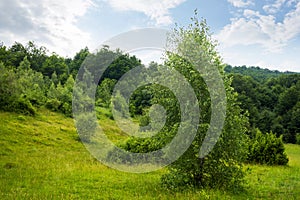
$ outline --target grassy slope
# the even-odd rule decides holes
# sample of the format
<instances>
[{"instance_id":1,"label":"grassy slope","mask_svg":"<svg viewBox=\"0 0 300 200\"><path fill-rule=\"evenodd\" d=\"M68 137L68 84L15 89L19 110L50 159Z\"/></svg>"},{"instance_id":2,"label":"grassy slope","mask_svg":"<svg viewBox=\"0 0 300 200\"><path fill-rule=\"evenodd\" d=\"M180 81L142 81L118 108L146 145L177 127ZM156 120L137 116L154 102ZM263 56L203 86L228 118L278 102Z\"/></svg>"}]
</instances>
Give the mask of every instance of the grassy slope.
<instances>
[{"instance_id":1,"label":"grassy slope","mask_svg":"<svg viewBox=\"0 0 300 200\"><path fill-rule=\"evenodd\" d=\"M35 117L24 116L16 114L0 112L0 199L113 199L206 199L210 198L217 199L255 199L259 198L286 199L297 199L300 195L300 146L292 145L287 145L287 152L290 159L289 167L250 166L251 172L247 177L248 184L246 191L238 194L233 194L220 191L193 191L175 192L165 191L159 184L159 179L165 170L144 174L131 174L117 171L104 166L94 159L90 155L79 141L74 127L73 120L62 115L44 110ZM108 118L101 121L102 126L107 132L113 141L125 136L121 133Z\"/></svg>"}]
</instances>

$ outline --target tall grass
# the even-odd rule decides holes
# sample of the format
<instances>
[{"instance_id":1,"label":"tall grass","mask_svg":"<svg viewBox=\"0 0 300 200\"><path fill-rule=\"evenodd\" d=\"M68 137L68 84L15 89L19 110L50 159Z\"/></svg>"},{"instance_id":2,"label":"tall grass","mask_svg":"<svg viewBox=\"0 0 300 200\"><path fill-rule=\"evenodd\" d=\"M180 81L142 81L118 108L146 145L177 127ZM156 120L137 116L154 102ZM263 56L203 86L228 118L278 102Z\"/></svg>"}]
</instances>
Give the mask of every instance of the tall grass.
<instances>
[{"instance_id":1,"label":"tall grass","mask_svg":"<svg viewBox=\"0 0 300 200\"><path fill-rule=\"evenodd\" d=\"M285 145L290 161L287 167L274 167L254 165L247 165L246 168L251 168L247 177L247 184L244 191L234 193L230 192L210 190L190 190L174 192L163 189L160 184L160 176L165 173L165 169L145 174L133 174L117 171L104 166L92 157L79 140L75 129L73 120L62 115L45 110L41 110L36 117L24 116L19 114L0 112L0 199L269 199L296 199L300 197L300 146L294 145ZM115 125L113 121L103 115L100 119L100 123L110 138L116 142L127 137Z\"/></svg>"}]
</instances>

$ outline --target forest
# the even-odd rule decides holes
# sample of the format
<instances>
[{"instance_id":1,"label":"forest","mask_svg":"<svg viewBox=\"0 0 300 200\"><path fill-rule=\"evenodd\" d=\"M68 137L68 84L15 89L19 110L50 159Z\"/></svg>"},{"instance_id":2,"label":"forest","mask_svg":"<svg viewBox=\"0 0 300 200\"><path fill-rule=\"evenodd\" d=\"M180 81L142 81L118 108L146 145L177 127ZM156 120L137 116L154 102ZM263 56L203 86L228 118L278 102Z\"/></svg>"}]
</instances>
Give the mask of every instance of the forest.
<instances>
[{"instance_id":1,"label":"forest","mask_svg":"<svg viewBox=\"0 0 300 200\"><path fill-rule=\"evenodd\" d=\"M7 47L2 44L0 48L1 72L1 98L0 109L6 111L12 111L30 114L34 114L37 108L44 106L54 111L61 112L71 117L72 89L75 78L82 63L90 53L88 48L81 49L73 58L63 58L53 52L50 56L46 47L37 47L32 41L25 45L17 42L10 47ZM282 136L285 143L300 143L300 139L298 133L300 133L300 106L299 102L300 96L300 74L291 72L285 72L273 71L256 67L237 66L233 67L228 64L225 68L225 72L232 77L232 86L238 94L238 100L242 109L249 114L250 130L257 128L264 133L273 132L278 136ZM97 91L97 100L98 104L104 107L108 107L110 102L110 94L116 81L127 71L138 65L141 65L141 61L137 58L127 54L123 54L111 64L99 83ZM150 106L150 94L146 94L139 97L137 96L132 104L136 104L134 109L136 114L142 114L141 110L137 107ZM119 52L115 52L104 47L99 53L103 54L122 54Z\"/></svg>"},{"instance_id":2,"label":"forest","mask_svg":"<svg viewBox=\"0 0 300 200\"><path fill-rule=\"evenodd\" d=\"M299 82L300 74L297 73L272 71L255 67L246 68L245 66L231 68L231 66L226 66L225 71L233 76L233 80L232 85L238 94L238 100L241 104L243 110L248 111L251 128L257 128L264 132L273 132L278 136L282 135L285 143L299 143L299 105Z\"/></svg>"},{"instance_id":3,"label":"forest","mask_svg":"<svg viewBox=\"0 0 300 200\"><path fill-rule=\"evenodd\" d=\"M213 109L211 105L213 97L209 95L208 83L204 80L205 75L198 72L188 60L177 55L168 54L168 59L162 64L151 62L146 69L141 60L119 50L112 50L108 46L104 46L95 53L91 53L88 48L82 48L73 58L63 57L49 51L46 47L40 47L31 41L26 44L16 42L11 46L0 45L0 107L1 113L9 113L22 120L40 118L43 112L52 112L63 116L63 120L69 120L74 118L72 108L90 105L96 110L99 124L115 118L109 109L113 106L123 109L121 102L125 101L121 94L129 91L121 91L115 98L111 97L115 86L124 74L138 66L144 67L144 75L146 80L150 70L161 76L166 68L180 72L192 86L197 100L202 103L195 105L188 99L186 105L193 109L201 109L200 119L197 125L198 129L194 140L184 153L158 177L163 188L173 191L184 188L199 188L220 189L226 191L243 191L243 182L248 174L243 166L287 166L290 160L286 152L286 147L290 144L300 144L300 73L274 71L258 67L234 66L222 64L219 57L214 49L205 21L196 21L193 28L176 32L177 36L182 38L181 42L189 42L190 37L195 38L202 50L209 52L205 57L208 61L204 67L217 66L223 80L226 94L226 113L224 126L219 139L211 153L200 158L198 156L199 148L204 140L205 134L210 129L210 121L213 116ZM180 104L170 89L157 84L148 84L137 89L130 98L129 105L130 116L141 126L146 126L150 124L149 112L152 105L161 104L166 109L166 123L156 136L137 138L132 136L128 137L118 130L121 136L114 136L117 148L108 152L106 159L117 164L135 164L133 158L123 155L118 148L134 153L144 153L157 151L170 142L184 123L192 123L188 120L183 122L180 113ZM77 75L83 65L84 75L93 80L96 88L95 100L94 105L86 95L86 91L73 88L77 78L84 78ZM98 82L92 74L99 73L102 69L92 67L89 60L106 63L108 58L115 58L102 73L102 76ZM2 124L1 134L3 138L3 159L10 148L6 134L10 133L12 138L16 139L13 132L6 131L5 124ZM90 144L95 142L89 132L75 140ZM181 45L174 39L180 53L191 52L189 45L183 45L185 49L180 49ZM80 99L85 99L86 105L77 105L74 101L74 95ZM3 163L5 170L16 167L14 162ZM8 176L6 171L1 171L1 178ZM158 155L159 161L166 160L164 156ZM178 84L179 80L173 79L171 84ZM81 86L89 91L89 85ZM186 93L178 88L177 92ZM148 158L143 158L146 164ZM60 128L61 132L67 128Z\"/></svg>"}]
</instances>

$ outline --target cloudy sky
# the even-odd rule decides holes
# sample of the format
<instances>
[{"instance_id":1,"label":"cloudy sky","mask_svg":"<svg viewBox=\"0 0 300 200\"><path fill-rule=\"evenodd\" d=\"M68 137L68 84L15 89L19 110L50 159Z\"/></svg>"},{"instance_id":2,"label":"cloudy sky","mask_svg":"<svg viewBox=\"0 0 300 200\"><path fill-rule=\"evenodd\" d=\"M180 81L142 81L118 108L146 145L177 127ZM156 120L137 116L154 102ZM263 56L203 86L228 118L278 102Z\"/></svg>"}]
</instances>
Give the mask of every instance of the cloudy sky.
<instances>
[{"instance_id":1,"label":"cloudy sky","mask_svg":"<svg viewBox=\"0 0 300 200\"><path fill-rule=\"evenodd\" d=\"M205 18L219 44L218 49L226 63L237 65L260 66L266 68L284 71L300 71L300 0L71 0L0 0L0 41L9 47L15 40L24 44L32 40L38 45L43 45L52 52L52 50L63 56L73 57L75 53L86 46L93 50L103 42L118 34L139 28L156 27L167 29L173 27L175 22L183 26L189 23L195 9L198 9L199 16ZM152 56L150 51L148 57Z\"/></svg>"}]
</instances>

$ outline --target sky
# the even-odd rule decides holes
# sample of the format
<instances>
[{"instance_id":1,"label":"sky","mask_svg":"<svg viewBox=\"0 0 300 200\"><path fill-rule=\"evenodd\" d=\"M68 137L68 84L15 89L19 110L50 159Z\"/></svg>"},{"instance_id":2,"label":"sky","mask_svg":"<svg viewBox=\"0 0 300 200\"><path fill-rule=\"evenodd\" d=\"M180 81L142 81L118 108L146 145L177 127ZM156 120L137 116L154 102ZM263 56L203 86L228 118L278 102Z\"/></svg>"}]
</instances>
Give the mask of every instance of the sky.
<instances>
[{"instance_id":1,"label":"sky","mask_svg":"<svg viewBox=\"0 0 300 200\"><path fill-rule=\"evenodd\" d=\"M92 51L104 42L117 35L125 32L141 28L160 28L171 29L176 23L182 26L187 26L194 14L194 10L198 9L198 16L206 19L214 38L218 41L218 50L225 63L235 66L237 65L256 66L273 70L300 72L300 0L71 0L0 0L0 42L7 46L11 46L16 41L25 44L29 41L33 41L39 46L44 46L51 52L55 52L62 56L72 57L81 49L87 46ZM158 59L161 52L147 51L137 55L146 62L152 59Z\"/></svg>"}]
</instances>

